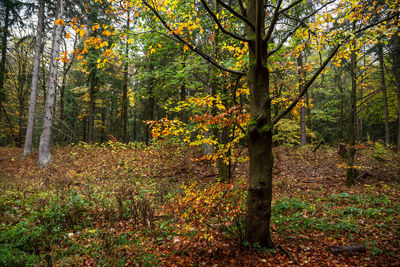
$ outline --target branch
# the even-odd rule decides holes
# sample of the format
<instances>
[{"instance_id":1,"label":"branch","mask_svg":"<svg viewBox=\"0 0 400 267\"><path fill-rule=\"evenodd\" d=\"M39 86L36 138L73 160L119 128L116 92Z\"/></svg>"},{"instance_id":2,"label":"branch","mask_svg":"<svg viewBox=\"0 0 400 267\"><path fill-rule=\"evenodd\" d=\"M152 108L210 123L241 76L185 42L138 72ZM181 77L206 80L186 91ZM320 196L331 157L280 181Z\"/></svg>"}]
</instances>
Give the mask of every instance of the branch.
<instances>
[{"instance_id":1,"label":"branch","mask_svg":"<svg viewBox=\"0 0 400 267\"><path fill-rule=\"evenodd\" d=\"M246 73L245 72L233 70L223 66L217 63L216 61L206 54L199 50L194 46L186 41L172 30L170 26L168 24L154 8L145 0L143 0L143 2L155 15L161 22L167 30L169 30L172 34L177 40L178 41L186 45L193 51L202 57L210 63L216 67L222 70L233 74L242 75L246 75Z\"/></svg>"},{"instance_id":2,"label":"branch","mask_svg":"<svg viewBox=\"0 0 400 267\"><path fill-rule=\"evenodd\" d=\"M238 3L243 16L246 17L247 17L246 10L244 7L242 0L238 0Z\"/></svg>"},{"instance_id":3,"label":"branch","mask_svg":"<svg viewBox=\"0 0 400 267\"><path fill-rule=\"evenodd\" d=\"M278 14L281 14L289 10L293 7L297 5L298 4L304 0L298 0L294 2L285 8L284 8L278 12L280 13Z\"/></svg>"},{"instance_id":4,"label":"branch","mask_svg":"<svg viewBox=\"0 0 400 267\"><path fill-rule=\"evenodd\" d=\"M224 2L220 0L216 0L219 4L230 12L235 16L243 21L247 24L254 30L255 30L255 26L244 16L243 16L238 13L232 8L228 5L224 3Z\"/></svg>"},{"instance_id":5,"label":"branch","mask_svg":"<svg viewBox=\"0 0 400 267\"><path fill-rule=\"evenodd\" d=\"M335 46L335 47L328 57L317 71L312 77L305 85L303 89L294 101L290 104L288 108L287 108L274 119L273 124L274 125L283 117L291 111L297 104L305 94L309 88L313 83L315 80L335 55L341 46L350 39L350 36L347 36L344 40ZM354 32L354 35L360 33L381 23L388 20L392 19L400 14L400 12L398 12L393 15L389 17L376 22L372 24L368 25L361 29Z\"/></svg>"},{"instance_id":6,"label":"branch","mask_svg":"<svg viewBox=\"0 0 400 267\"><path fill-rule=\"evenodd\" d=\"M275 11L270 25L268 29L268 31L265 37L264 41L266 44L269 40L272 34L276 24L278 20L279 14L280 14L279 9L282 3L282 0L279 0L279 1L275 9Z\"/></svg>"},{"instance_id":7,"label":"branch","mask_svg":"<svg viewBox=\"0 0 400 267\"><path fill-rule=\"evenodd\" d=\"M280 49L289 37L295 33L300 26L305 25L305 21L314 15L329 4L333 3L335 1L330 1L321 6L321 7L305 17L300 20L299 21L299 22L292 30L287 33L277 47L270 51L267 55L267 57L269 57L275 53L280 50Z\"/></svg>"},{"instance_id":8,"label":"branch","mask_svg":"<svg viewBox=\"0 0 400 267\"><path fill-rule=\"evenodd\" d=\"M205 0L200 0L202 4L211 17L221 30L221 31L227 35L228 35L235 39L245 42L249 42L250 40L247 39L235 34L228 31L224 28L218 19L216 15L215 15L207 4Z\"/></svg>"},{"instance_id":9,"label":"branch","mask_svg":"<svg viewBox=\"0 0 400 267\"><path fill-rule=\"evenodd\" d=\"M297 104L305 94L309 88L324 69L330 61L335 55L341 46L341 42L339 45L338 43L328 57L313 76L312 77L304 86L302 90L295 100L290 104L288 108L287 108L274 119L273 124L274 125L283 117L291 111Z\"/></svg>"}]
</instances>

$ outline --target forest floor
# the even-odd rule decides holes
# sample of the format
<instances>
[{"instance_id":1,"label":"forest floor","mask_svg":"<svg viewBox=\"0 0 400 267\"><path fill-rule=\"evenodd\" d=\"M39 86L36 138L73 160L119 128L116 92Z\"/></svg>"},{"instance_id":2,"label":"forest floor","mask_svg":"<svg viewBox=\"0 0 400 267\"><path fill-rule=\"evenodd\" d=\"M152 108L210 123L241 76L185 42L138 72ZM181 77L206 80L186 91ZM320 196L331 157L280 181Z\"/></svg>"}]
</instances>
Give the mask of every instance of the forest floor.
<instances>
[{"instance_id":1,"label":"forest floor","mask_svg":"<svg viewBox=\"0 0 400 267\"><path fill-rule=\"evenodd\" d=\"M345 187L343 161L332 147L320 148L315 154L310 148L300 149L280 147L274 149L275 159L273 188L272 233L276 249L249 248L242 240L248 170L247 163L237 164L234 170L234 177L230 183L217 182L215 168L211 162L191 160L199 154L195 150L173 146L154 146L148 148L111 143L105 146L78 145L52 149L53 164L44 170L37 167L37 152L24 159L20 148L0 148L0 266L50 265L57 266L120 266L124 265L143 266L297 266L400 266L400 155L373 145L358 151L356 162L362 175L353 187ZM328 251L328 247L360 244L366 246L368 251L335 256Z\"/></svg>"}]
</instances>

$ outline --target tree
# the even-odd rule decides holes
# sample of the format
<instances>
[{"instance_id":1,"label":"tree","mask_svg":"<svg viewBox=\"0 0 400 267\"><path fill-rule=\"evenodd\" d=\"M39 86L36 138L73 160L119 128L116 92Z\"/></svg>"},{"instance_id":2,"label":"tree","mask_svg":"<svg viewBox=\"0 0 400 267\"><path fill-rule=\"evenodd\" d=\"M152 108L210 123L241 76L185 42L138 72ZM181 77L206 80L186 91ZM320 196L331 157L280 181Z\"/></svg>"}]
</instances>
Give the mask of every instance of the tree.
<instances>
[{"instance_id":1,"label":"tree","mask_svg":"<svg viewBox=\"0 0 400 267\"><path fill-rule=\"evenodd\" d=\"M35 53L33 67L32 75L31 92L29 110L28 117L28 121L25 139L24 150L23 155L26 156L32 152L33 141L34 127L36 108L37 91L37 87L39 76L40 64L41 52L43 29L45 0L39 0L39 7L38 20L35 41Z\"/></svg>"},{"instance_id":2,"label":"tree","mask_svg":"<svg viewBox=\"0 0 400 267\"><path fill-rule=\"evenodd\" d=\"M58 0L58 4L56 14L56 18L54 28L52 44L51 55L50 67L49 69L48 86L45 103L45 114L44 112L42 131L40 138L39 149L39 167L46 167L51 160L51 155L50 151L51 147L52 131L54 116L55 102L57 79L57 71L59 56L59 51L61 40L61 35L64 23L62 18L64 12L65 0Z\"/></svg>"},{"instance_id":3,"label":"tree","mask_svg":"<svg viewBox=\"0 0 400 267\"><path fill-rule=\"evenodd\" d=\"M381 85L381 89L382 93L384 106L385 122L385 144L387 148L390 144L390 136L389 123L389 119L388 104L386 87L385 76L384 60L383 45L381 41L380 43L379 41L377 49L378 48L379 68Z\"/></svg>"},{"instance_id":4,"label":"tree","mask_svg":"<svg viewBox=\"0 0 400 267\"><path fill-rule=\"evenodd\" d=\"M350 36L335 45L321 65L309 79L305 82L302 90L290 105L273 119L271 112L271 99L272 101L268 63L272 65L271 58L301 26L306 24L306 20L328 4L321 5L316 11L299 19L292 19L297 23L290 26L286 35L280 38L280 42L270 47L271 37L277 27L280 16L285 13L289 16L290 10L303 1L295 1L282 8L282 1L277 1L276 5L260 0L248 0L245 5L241 0L236 6L241 12L236 12L233 4L229 5L222 1L216 1L240 22L228 29L241 29L245 25L245 36L227 30L205 0L200 1L205 11L213 20L222 33L248 45L248 53L249 61L246 73L228 68L220 64L211 57L180 36L164 18L154 5L147 1L143 0L144 5L151 10L172 35L190 49L200 55L210 63L217 67L222 71L227 72L232 75L247 76L247 81L250 92L250 120L248 126L248 145L250 160L250 171L245 229L245 238L248 243L269 247L273 246L269 225L271 214L272 186L272 169L273 165L272 144L273 126L294 108L337 52L341 46ZM353 36L375 25L369 25L363 28L353 31ZM266 13L271 14L266 25Z\"/></svg>"}]
</instances>

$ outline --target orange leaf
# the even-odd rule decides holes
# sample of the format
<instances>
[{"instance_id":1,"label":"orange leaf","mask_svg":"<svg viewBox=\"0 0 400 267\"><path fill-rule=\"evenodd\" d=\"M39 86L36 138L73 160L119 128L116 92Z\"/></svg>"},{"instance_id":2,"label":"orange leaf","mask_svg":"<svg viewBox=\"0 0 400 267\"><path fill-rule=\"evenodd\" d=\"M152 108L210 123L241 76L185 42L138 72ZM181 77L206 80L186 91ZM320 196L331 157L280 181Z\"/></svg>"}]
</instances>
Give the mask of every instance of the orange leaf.
<instances>
[{"instance_id":1,"label":"orange leaf","mask_svg":"<svg viewBox=\"0 0 400 267\"><path fill-rule=\"evenodd\" d=\"M58 19L55 21L55 25L64 25L64 20L62 19Z\"/></svg>"}]
</instances>

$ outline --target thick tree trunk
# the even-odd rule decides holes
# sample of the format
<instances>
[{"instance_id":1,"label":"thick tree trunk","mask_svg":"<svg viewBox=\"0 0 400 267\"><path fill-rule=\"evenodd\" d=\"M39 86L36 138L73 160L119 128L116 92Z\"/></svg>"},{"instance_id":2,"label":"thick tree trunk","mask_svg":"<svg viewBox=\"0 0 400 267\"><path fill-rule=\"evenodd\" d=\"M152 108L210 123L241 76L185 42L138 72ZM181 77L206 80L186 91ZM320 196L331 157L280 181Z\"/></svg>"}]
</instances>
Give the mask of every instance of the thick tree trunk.
<instances>
[{"instance_id":1,"label":"thick tree trunk","mask_svg":"<svg viewBox=\"0 0 400 267\"><path fill-rule=\"evenodd\" d=\"M381 89L383 97L384 106L385 120L385 144L387 148L390 144L390 139L389 122L388 103L387 98L386 85L385 81L384 62L383 47L382 43L378 43L378 53L380 68Z\"/></svg>"},{"instance_id":2,"label":"thick tree trunk","mask_svg":"<svg viewBox=\"0 0 400 267\"><path fill-rule=\"evenodd\" d=\"M61 24L53 26L55 27L53 37L51 57L50 67L49 71L48 90L45 103L45 112L43 120L42 133L40 137L39 150L39 167L46 167L51 160L51 156L50 152L51 146L52 129L54 116L55 98L56 93L57 73L58 60L56 59L59 55L59 50L61 39L61 35L63 27ZM65 0L58 0L58 4L56 16L56 19L62 19L64 11Z\"/></svg>"},{"instance_id":3,"label":"thick tree trunk","mask_svg":"<svg viewBox=\"0 0 400 267\"><path fill-rule=\"evenodd\" d=\"M354 159L356 151L355 149L356 131L356 99L357 83L356 78L357 80L356 71L357 64L356 57L356 53L354 50L351 53L351 79L352 83L351 98L350 103L351 105L349 131L349 143L347 160L346 183L349 186L354 184L354 181L357 175L357 171L354 167ZM353 42L352 47L354 49L355 44Z\"/></svg>"},{"instance_id":4,"label":"thick tree trunk","mask_svg":"<svg viewBox=\"0 0 400 267\"><path fill-rule=\"evenodd\" d=\"M305 103L304 99L301 103L300 114L300 145L301 147L306 145L306 110ZM303 58L301 52L298 58L298 65L299 69L298 73L299 77L299 91L300 93L303 89L303 82L304 72L302 68L303 68Z\"/></svg>"},{"instance_id":5,"label":"thick tree trunk","mask_svg":"<svg viewBox=\"0 0 400 267\"><path fill-rule=\"evenodd\" d=\"M265 247L273 247L270 228L272 190L272 171L273 165L272 142L272 130L273 126L271 118L271 100L269 94L269 73L265 56L267 53L262 37L265 31L265 22L264 1L260 0L247 1L247 16L251 22L255 25L255 32L251 27L247 27L248 37L253 40L249 43L249 68L247 74L250 93L250 115L248 145L250 160L250 172L245 226L245 240L250 244L258 244Z\"/></svg>"},{"instance_id":6,"label":"thick tree trunk","mask_svg":"<svg viewBox=\"0 0 400 267\"><path fill-rule=\"evenodd\" d=\"M40 67L41 50L42 42L43 29L44 19L44 14L45 0L39 0L39 8L37 30L35 40L35 53L33 65L32 76L31 89L30 102L28 116L28 120L23 155L26 156L32 152L33 142L34 129L37 97L37 89Z\"/></svg>"},{"instance_id":7,"label":"thick tree trunk","mask_svg":"<svg viewBox=\"0 0 400 267\"><path fill-rule=\"evenodd\" d=\"M1 57L0 74L0 106L2 106L6 95L4 87L4 82L6 70L6 61L8 32L9 24L9 18L11 9L10 5L11 4L6 2L6 6L3 31L2 44L1 53L2 59ZM1 119L1 111L0 113L0 121ZM3 112L6 112L5 108Z\"/></svg>"}]
</instances>

